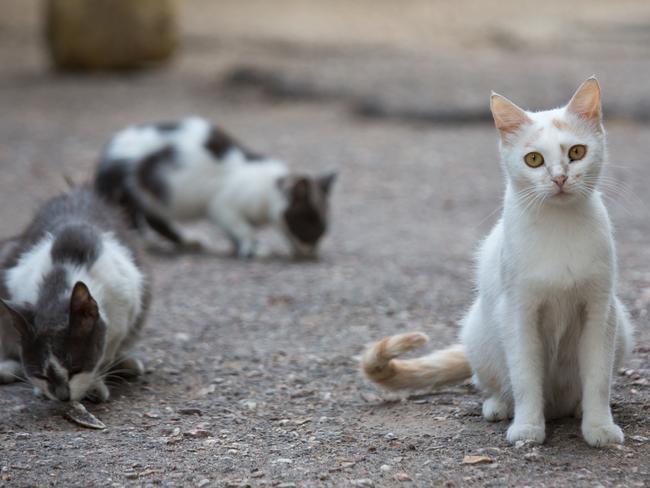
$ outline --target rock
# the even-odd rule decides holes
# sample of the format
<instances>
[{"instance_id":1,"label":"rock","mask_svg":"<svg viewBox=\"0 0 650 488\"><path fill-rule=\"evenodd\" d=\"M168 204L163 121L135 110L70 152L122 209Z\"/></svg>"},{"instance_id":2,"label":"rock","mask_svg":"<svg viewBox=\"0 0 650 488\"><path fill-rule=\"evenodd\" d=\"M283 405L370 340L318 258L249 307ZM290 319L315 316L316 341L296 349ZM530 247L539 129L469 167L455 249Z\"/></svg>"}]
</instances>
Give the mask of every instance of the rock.
<instances>
[{"instance_id":1,"label":"rock","mask_svg":"<svg viewBox=\"0 0 650 488\"><path fill-rule=\"evenodd\" d=\"M538 462L542 460L542 456L537 452L536 451L532 451L524 455L524 459L531 462Z\"/></svg>"},{"instance_id":2,"label":"rock","mask_svg":"<svg viewBox=\"0 0 650 488\"><path fill-rule=\"evenodd\" d=\"M182 415L193 415L202 416L202 411L198 408L182 408L177 410L177 414L178 413Z\"/></svg>"},{"instance_id":3,"label":"rock","mask_svg":"<svg viewBox=\"0 0 650 488\"><path fill-rule=\"evenodd\" d=\"M203 478L205 479L202 479L197 483L197 487L200 488L204 487L210 484L210 480L206 478Z\"/></svg>"},{"instance_id":4,"label":"rock","mask_svg":"<svg viewBox=\"0 0 650 488\"><path fill-rule=\"evenodd\" d=\"M493 459L492 458L488 456L474 455L466 455L463 459L462 463L471 465L492 463Z\"/></svg>"},{"instance_id":5,"label":"rock","mask_svg":"<svg viewBox=\"0 0 650 488\"><path fill-rule=\"evenodd\" d=\"M188 431L183 434L185 437L194 438L207 438L212 436L212 432L202 429L193 429Z\"/></svg>"},{"instance_id":6,"label":"rock","mask_svg":"<svg viewBox=\"0 0 650 488\"><path fill-rule=\"evenodd\" d=\"M372 488L375 486L373 481L372 480L367 478L362 478L364 479L359 479L353 480L351 481L352 485L352 486L366 488Z\"/></svg>"},{"instance_id":7,"label":"rock","mask_svg":"<svg viewBox=\"0 0 650 488\"><path fill-rule=\"evenodd\" d=\"M384 464L380 466L380 471L384 472L388 472L392 469L391 466L387 465L388 464Z\"/></svg>"},{"instance_id":8,"label":"rock","mask_svg":"<svg viewBox=\"0 0 650 488\"><path fill-rule=\"evenodd\" d=\"M48 0L45 19L46 39L51 56L56 66L63 69L100 70L137 68L153 62L167 60L175 50L177 43L176 12L172 0L94 0L90 3L86 0Z\"/></svg>"},{"instance_id":9,"label":"rock","mask_svg":"<svg viewBox=\"0 0 650 488\"><path fill-rule=\"evenodd\" d=\"M645 443L649 441L650 439L647 437L639 435L633 435L628 438L636 442L641 443Z\"/></svg>"},{"instance_id":10,"label":"rock","mask_svg":"<svg viewBox=\"0 0 650 488\"><path fill-rule=\"evenodd\" d=\"M394 475L394 479L397 481L401 482L405 482L412 481L412 479L407 473L403 472L399 472Z\"/></svg>"}]
</instances>

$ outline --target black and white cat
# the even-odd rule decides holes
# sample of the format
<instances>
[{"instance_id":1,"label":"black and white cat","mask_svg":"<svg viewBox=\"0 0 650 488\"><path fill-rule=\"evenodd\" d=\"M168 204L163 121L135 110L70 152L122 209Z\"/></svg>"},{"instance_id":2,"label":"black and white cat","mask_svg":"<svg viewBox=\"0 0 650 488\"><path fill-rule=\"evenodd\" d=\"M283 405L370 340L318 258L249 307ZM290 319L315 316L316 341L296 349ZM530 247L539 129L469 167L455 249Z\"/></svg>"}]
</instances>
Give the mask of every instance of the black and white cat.
<instances>
[{"instance_id":1,"label":"black and white cat","mask_svg":"<svg viewBox=\"0 0 650 488\"><path fill-rule=\"evenodd\" d=\"M303 257L315 257L319 242L327 230L329 194L336 175L333 171L317 177L291 173L283 162L253 153L231 137L202 118L193 117L174 122L130 126L116 133L105 148L94 183L98 192L127 209L135 226L143 231L147 226L177 245L201 248L202 244L184 234L174 221L194 220L207 217L222 229L233 243L236 254L240 257L252 257L256 251L255 227L271 223L286 237L295 255Z\"/></svg>"},{"instance_id":2,"label":"black and white cat","mask_svg":"<svg viewBox=\"0 0 650 488\"><path fill-rule=\"evenodd\" d=\"M51 399L63 401L78 401L87 396L103 402L109 398L109 392L103 378L112 370L135 376L142 374L142 364L128 353L143 323L149 300L146 278L137 261L135 250L129 243L127 226L119 212L88 188L79 187L46 203L20 237L6 242L0 284L0 383L13 382L24 376L41 392Z\"/></svg>"}]
</instances>

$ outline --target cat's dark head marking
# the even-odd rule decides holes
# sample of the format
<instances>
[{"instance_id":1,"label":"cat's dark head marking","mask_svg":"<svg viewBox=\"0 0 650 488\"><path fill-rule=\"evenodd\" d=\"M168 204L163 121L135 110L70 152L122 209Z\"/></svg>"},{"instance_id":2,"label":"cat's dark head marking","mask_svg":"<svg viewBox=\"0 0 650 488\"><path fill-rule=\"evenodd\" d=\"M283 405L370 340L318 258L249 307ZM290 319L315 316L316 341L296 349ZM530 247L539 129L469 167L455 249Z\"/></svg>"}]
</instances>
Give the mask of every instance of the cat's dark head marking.
<instances>
[{"instance_id":1,"label":"cat's dark head marking","mask_svg":"<svg viewBox=\"0 0 650 488\"><path fill-rule=\"evenodd\" d=\"M319 241L326 232L328 223L328 202L331 189L337 173L330 172L314 178L302 175L291 175L281 180L279 184L287 196L288 204L283 216L286 229L293 244L296 254L310 256L314 255Z\"/></svg>"},{"instance_id":2,"label":"cat's dark head marking","mask_svg":"<svg viewBox=\"0 0 650 488\"><path fill-rule=\"evenodd\" d=\"M222 130L216 127L212 127L208 135L204 144L205 148L212 154L217 161L221 160L230 150L235 149L240 150L248 162L259 162L265 160L264 156L248 149L231 136Z\"/></svg>"},{"instance_id":3,"label":"cat's dark head marking","mask_svg":"<svg viewBox=\"0 0 650 488\"><path fill-rule=\"evenodd\" d=\"M36 306L32 307L3 301L2 304L11 314L14 326L20 335L21 358L26 376L34 386L38 387L50 398L62 401L81 400L93 382L95 372L103 353L106 333L106 326L99 313L98 306L84 282L76 282L69 296L64 296L61 292L67 286L65 269L57 267L45 278L40 295Z\"/></svg>"},{"instance_id":4,"label":"cat's dark head marking","mask_svg":"<svg viewBox=\"0 0 650 488\"><path fill-rule=\"evenodd\" d=\"M160 174L161 170L166 166L175 164L176 151L171 145L167 145L152 153L142 160L138 167L137 177L140 185L158 199L164 201L168 196L168 189L164 179Z\"/></svg>"},{"instance_id":5,"label":"cat's dark head marking","mask_svg":"<svg viewBox=\"0 0 650 488\"><path fill-rule=\"evenodd\" d=\"M57 236L52 246L51 253L52 259L54 263L69 262L76 264L91 264L95 262L101 253L101 237L95 228L87 225L79 223L70 225L64 228Z\"/></svg>"}]
</instances>

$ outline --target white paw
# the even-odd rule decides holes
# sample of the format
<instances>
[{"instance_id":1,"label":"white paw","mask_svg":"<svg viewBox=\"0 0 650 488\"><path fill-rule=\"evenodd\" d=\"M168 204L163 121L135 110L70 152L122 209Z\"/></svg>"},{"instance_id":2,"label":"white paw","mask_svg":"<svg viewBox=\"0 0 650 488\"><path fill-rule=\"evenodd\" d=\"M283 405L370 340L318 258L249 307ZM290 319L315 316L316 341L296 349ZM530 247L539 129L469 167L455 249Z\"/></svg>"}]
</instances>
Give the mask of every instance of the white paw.
<instances>
[{"instance_id":1,"label":"white paw","mask_svg":"<svg viewBox=\"0 0 650 488\"><path fill-rule=\"evenodd\" d=\"M583 437L588 444L594 447L600 447L615 444L622 444L624 441L624 435L621 429L617 425L612 422L598 425L583 423L582 428Z\"/></svg>"},{"instance_id":2,"label":"white paw","mask_svg":"<svg viewBox=\"0 0 650 488\"><path fill-rule=\"evenodd\" d=\"M538 444L543 444L545 437L545 425L527 424L520 424L514 423L508 428L507 435L507 440L510 444L514 444L518 441L528 442Z\"/></svg>"},{"instance_id":3,"label":"white paw","mask_svg":"<svg viewBox=\"0 0 650 488\"><path fill-rule=\"evenodd\" d=\"M90 401L97 403L105 402L109 400L110 394L109 389L102 380L98 380L89 391L86 396Z\"/></svg>"},{"instance_id":4,"label":"white paw","mask_svg":"<svg viewBox=\"0 0 650 488\"><path fill-rule=\"evenodd\" d=\"M483 402L482 409L482 413L485 419L491 422L495 422L507 419L511 417L511 413L508 404L494 397L490 397Z\"/></svg>"},{"instance_id":5,"label":"white paw","mask_svg":"<svg viewBox=\"0 0 650 488\"><path fill-rule=\"evenodd\" d=\"M18 381L20 377L22 370L21 365L16 361L10 360L0 361L0 384L4 384L11 383Z\"/></svg>"}]
</instances>

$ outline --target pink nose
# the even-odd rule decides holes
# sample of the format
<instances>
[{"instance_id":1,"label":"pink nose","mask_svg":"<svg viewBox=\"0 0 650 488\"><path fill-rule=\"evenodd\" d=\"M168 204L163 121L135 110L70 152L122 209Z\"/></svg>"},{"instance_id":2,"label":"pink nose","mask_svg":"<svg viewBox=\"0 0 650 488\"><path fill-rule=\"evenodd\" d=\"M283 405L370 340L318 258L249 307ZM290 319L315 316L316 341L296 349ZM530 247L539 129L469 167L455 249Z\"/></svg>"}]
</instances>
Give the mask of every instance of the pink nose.
<instances>
[{"instance_id":1,"label":"pink nose","mask_svg":"<svg viewBox=\"0 0 650 488\"><path fill-rule=\"evenodd\" d=\"M562 188L567 180L569 178L565 175L559 175L552 178L552 180L557 184L559 188Z\"/></svg>"}]
</instances>

